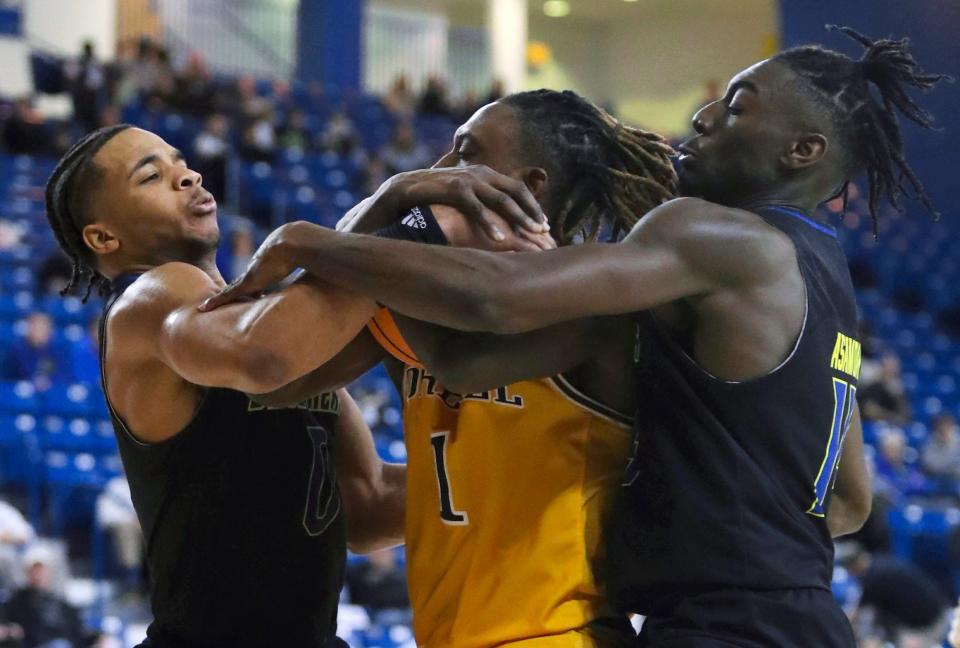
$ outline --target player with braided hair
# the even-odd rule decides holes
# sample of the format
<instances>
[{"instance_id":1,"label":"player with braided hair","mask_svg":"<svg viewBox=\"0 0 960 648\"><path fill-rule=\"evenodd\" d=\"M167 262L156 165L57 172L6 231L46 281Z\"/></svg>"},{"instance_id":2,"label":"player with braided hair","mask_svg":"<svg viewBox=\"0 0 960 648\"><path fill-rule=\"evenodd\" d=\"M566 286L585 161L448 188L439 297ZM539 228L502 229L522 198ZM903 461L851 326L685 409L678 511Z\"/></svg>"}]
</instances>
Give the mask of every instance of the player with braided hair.
<instances>
[{"instance_id":1,"label":"player with braided hair","mask_svg":"<svg viewBox=\"0 0 960 648\"><path fill-rule=\"evenodd\" d=\"M640 645L674 648L701 648L779 646L853 648L854 634L830 591L833 551L831 536L858 529L870 510L870 495L856 395L861 357L853 287L836 231L816 208L839 193L858 171L871 178L874 212L881 195L895 201L904 185L923 193L906 163L897 123L899 113L924 125L930 121L907 96L910 87L928 87L944 77L921 73L905 40L874 40L844 29L866 49L860 60L804 47L758 63L733 77L723 97L702 108L693 118L695 137L680 147L681 197L647 213L620 244L570 246L542 253L505 255L422 246L299 227L296 245L264 248L244 279L220 300L258 291L295 264L344 287L364 292L402 314L456 328L516 335L582 317L635 313L637 399L633 451L606 532L606 588L616 608L646 615ZM524 342L542 357L548 352L526 333ZM549 375L549 356L537 368ZM518 349L513 364L528 362Z\"/></svg>"},{"instance_id":2,"label":"player with braided hair","mask_svg":"<svg viewBox=\"0 0 960 648\"><path fill-rule=\"evenodd\" d=\"M552 648L632 646L635 636L624 614L611 611L597 576L602 524L619 482L630 441L629 426L634 394L630 363L634 334L631 318L614 318L557 326L533 348L522 337L464 334L397 317L400 329L388 314L380 313L370 332L405 365L399 369L407 458L406 546L409 588L417 645L429 648L474 648L511 645ZM670 161L671 149L659 136L623 125L576 93L542 90L511 95L478 110L456 133L451 150L438 161L435 172L454 174L483 164L526 185L538 201L560 246L595 239L603 228L613 234L628 230L639 216L672 197L677 180ZM318 369L277 404L348 380L385 355L365 333L329 366ZM443 233L435 242L469 247L483 243L484 234L458 215L436 205L403 215L403 231L428 232L435 216ZM366 215L347 219L352 229L370 231L386 224ZM552 363L550 379L517 381L519 374L544 375L532 363Z\"/></svg>"}]
</instances>

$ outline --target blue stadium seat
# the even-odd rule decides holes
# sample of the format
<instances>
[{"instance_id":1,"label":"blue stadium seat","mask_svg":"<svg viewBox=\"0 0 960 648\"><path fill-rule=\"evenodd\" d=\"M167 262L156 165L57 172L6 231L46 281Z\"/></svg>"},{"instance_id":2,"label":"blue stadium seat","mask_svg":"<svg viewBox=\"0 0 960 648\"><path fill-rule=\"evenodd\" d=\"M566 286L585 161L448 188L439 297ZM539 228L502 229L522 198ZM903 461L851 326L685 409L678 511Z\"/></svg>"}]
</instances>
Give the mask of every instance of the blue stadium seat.
<instances>
[{"instance_id":1,"label":"blue stadium seat","mask_svg":"<svg viewBox=\"0 0 960 648\"><path fill-rule=\"evenodd\" d=\"M90 417L98 413L97 390L83 384L67 384L55 383L42 395L43 407L45 412L53 415L57 415L68 418L79 418Z\"/></svg>"},{"instance_id":2,"label":"blue stadium seat","mask_svg":"<svg viewBox=\"0 0 960 648\"><path fill-rule=\"evenodd\" d=\"M40 400L34 387L29 381L0 381L0 412L19 414L19 413L34 414L39 411Z\"/></svg>"},{"instance_id":3,"label":"blue stadium seat","mask_svg":"<svg viewBox=\"0 0 960 648\"><path fill-rule=\"evenodd\" d=\"M34 306L35 301L33 295L28 292L21 292L11 295L0 295L0 318L7 319L25 317L31 310Z\"/></svg>"}]
</instances>

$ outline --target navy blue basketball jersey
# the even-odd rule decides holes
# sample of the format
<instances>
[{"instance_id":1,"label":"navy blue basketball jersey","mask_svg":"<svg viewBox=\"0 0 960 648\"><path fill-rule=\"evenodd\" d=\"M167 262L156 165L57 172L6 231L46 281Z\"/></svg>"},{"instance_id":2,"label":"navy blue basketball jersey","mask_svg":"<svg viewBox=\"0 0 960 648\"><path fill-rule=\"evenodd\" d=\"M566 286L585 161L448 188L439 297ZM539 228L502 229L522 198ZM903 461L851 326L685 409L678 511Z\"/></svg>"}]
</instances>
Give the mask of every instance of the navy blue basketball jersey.
<instances>
[{"instance_id":1,"label":"navy blue basketball jersey","mask_svg":"<svg viewBox=\"0 0 960 648\"><path fill-rule=\"evenodd\" d=\"M641 392L636 420L634 452L607 532L609 593L619 608L648 615L671 615L679 602L709 591L815 588L830 591L833 547L825 518L842 445L855 404L860 358L854 294L848 268L834 230L791 207L770 206L756 211L763 219L792 239L806 291L806 310L802 330L791 353L782 364L762 377L734 383L711 376L692 359L692 353L650 313L639 314L637 367Z\"/></svg>"},{"instance_id":2,"label":"navy blue basketball jersey","mask_svg":"<svg viewBox=\"0 0 960 648\"><path fill-rule=\"evenodd\" d=\"M161 443L143 444L110 407L119 448L146 543L146 555L151 577L151 603L154 616L145 646L165 648L222 648L226 646L275 646L313 648L340 645L335 637L337 608L346 556L345 526L333 463L334 429L340 408L336 394L322 394L292 409L267 409L240 392L227 389L207 388L192 420L179 434ZM105 366L108 316L115 301L138 276L128 275L116 279L101 322L101 363ZM106 369L101 370L106 392Z\"/></svg>"}]
</instances>

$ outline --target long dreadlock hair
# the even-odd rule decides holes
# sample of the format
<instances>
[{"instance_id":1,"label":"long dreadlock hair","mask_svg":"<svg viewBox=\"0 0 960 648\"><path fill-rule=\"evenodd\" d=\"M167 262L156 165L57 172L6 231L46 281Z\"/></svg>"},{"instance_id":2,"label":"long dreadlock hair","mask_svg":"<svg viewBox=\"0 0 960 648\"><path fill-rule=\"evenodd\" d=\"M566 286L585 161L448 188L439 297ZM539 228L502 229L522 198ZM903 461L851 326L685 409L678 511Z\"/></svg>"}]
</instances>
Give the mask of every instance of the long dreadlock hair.
<instances>
[{"instance_id":1,"label":"long dreadlock hair","mask_svg":"<svg viewBox=\"0 0 960 648\"><path fill-rule=\"evenodd\" d=\"M89 207L89 194L101 177L102 171L92 160L99 150L118 133L132 126L128 124L117 124L91 132L74 144L60 160L47 182L45 190L46 215L60 247L70 258L73 264L71 278L60 294L65 295L78 288L86 278L87 283L83 301L87 301L94 288L102 295L109 284L108 279L97 270L95 255L86 245L82 236L83 227L90 222Z\"/></svg>"},{"instance_id":2,"label":"long dreadlock hair","mask_svg":"<svg viewBox=\"0 0 960 648\"><path fill-rule=\"evenodd\" d=\"M933 129L933 116L915 103L907 94L907 87L929 90L941 81L953 79L947 75L923 73L909 49L909 39L872 39L848 27L827 25L828 30L842 32L865 47L862 58L855 60L844 54L813 45L792 48L774 56L806 81L808 92L833 121L844 153L844 171L847 179L837 195L843 195L843 208L846 212L848 179L865 169L869 184L869 208L876 237L878 204L884 196L898 211L904 211L899 198L904 194L916 199L935 216L939 216L926 193L922 183L906 160L897 111L924 128ZM879 101L870 89L871 85L879 92Z\"/></svg>"},{"instance_id":3,"label":"long dreadlock hair","mask_svg":"<svg viewBox=\"0 0 960 648\"><path fill-rule=\"evenodd\" d=\"M673 150L665 139L656 134L628 126L573 92L541 89L508 95L500 101L514 108L519 116L521 125L521 141L526 157L547 168L553 189L551 218L554 234L563 245L580 235L586 240L596 240L602 225L608 222L612 227L612 239L630 229L644 213L673 197L676 192L676 175L670 160Z\"/></svg>"}]
</instances>

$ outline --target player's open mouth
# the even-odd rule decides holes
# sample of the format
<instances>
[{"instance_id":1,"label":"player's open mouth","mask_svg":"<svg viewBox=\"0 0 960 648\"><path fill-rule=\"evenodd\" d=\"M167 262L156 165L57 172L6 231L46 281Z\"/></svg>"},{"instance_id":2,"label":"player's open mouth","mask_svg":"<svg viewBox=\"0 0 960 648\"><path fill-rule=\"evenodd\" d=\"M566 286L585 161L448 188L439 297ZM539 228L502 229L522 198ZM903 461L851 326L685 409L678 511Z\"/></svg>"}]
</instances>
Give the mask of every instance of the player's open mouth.
<instances>
[{"instance_id":1,"label":"player's open mouth","mask_svg":"<svg viewBox=\"0 0 960 648\"><path fill-rule=\"evenodd\" d=\"M207 193L201 200L191 202L189 209L196 215L206 215L216 211L217 207L216 201L211 194Z\"/></svg>"}]
</instances>

